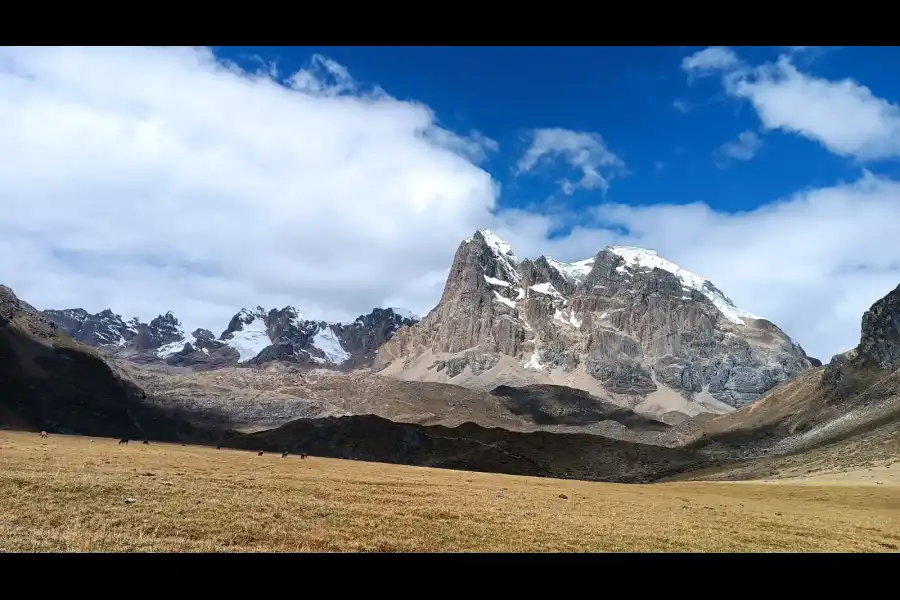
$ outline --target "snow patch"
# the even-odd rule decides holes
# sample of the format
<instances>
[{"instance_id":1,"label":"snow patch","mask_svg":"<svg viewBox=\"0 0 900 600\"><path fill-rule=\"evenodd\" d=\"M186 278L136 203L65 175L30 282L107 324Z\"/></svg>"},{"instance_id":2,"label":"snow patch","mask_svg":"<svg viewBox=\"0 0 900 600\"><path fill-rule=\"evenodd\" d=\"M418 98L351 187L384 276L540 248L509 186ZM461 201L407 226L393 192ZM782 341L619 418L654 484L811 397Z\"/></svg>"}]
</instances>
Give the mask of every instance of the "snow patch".
<instances>
[{"instance_id":1,"label":"snow patch","mask_svg":"<svg viewBox=\"0 0 900 600\"><path fill-rule=\"evenodd\" d=\"M495 300L515 309L517 304L513 301L501 295L496 291L494 290Z\"/></svg>"},{"instance_id":2,"label":"snow patch","mask_svg":"<svg viewBox=\"0 0 900 600\"><path fill-rule=\"evenodd\" d=\"M233 332L231 339L225 341L226 344L239 352L239 362L245 362L255 357L272 343L268 336L265 324L260 316L254 315L248 311L242 310L241 312L242 316L252 316L253 320L249 323L243 323L243 328L239 331Z\"/></svg>"},{"instance_id":3,"label":"snow patch","mask_svg":"<svg viewBox=\"0 0 900 600\"><path fill-rule=\"evenodd\" d=\"M567 302L564 296L550 283L541 283L530 286L530 289L539 293L550 296L555 299L560 300L564 303Z\"/></svg>"},{"instance_id":4,"label":"snow patch","mask_svg":"<svg viewBox=\"0 0 900 600\"><path fill-rule=\"evenodd\" d=\"M577 318L573 311L568 311L569 314L567 316L566 311L561 311L558 309L556 309L553 318L554 320L566 325L570 325L578 329L581 325L581 320Z\"/></svg>"},{"instance_id":5,"label":"snow patch","mask_svg":"<svg viewBox=\"0 0 900 600\"><path fill-rule=\"evenodd\" d=\"M511 246L488 229L482 229L484 230L479 230L487 245L499 255L503 257L507 257L515 263L518 263L518 259L512 251Z\"/></svg>"},{"instance_id":6,"label":"snow patch","mask_svg":"<svg viewBox=\"0 0 900 600\"><path fill-rule=\"evenodd\" d=\"M543 366L539 359L539 354L537 350L535 350L527 361L522 365L526 369L531 369L535 370L542 371L544 367Z\"/></svg>"},{"instance_id":7,"label":"snow patch","mask_svg":"<svg viewBox=\"0 0 900 600\"><path fill-rule=\"evenodd\" d=\"M656 251L642 248L627 246L609 246L607 249L625 260L626 265L618 267L617 270L635 267L645 269L659 268L675 275L681 282L684 287L696 290L703 294L727 319L736 324L744 324L743 318L756 320L763 318L756 315L740 309L708 280L684 269L659 256Z\"/></svg>"},{"instance_id":8,"label":"snow patch","mask_svg":"<svg viewBox=\"0 0 900 600\"><path fill-rule=\"evenodd\" d=\"M589 274L595 261L594 257L570 263L564 263L556 260L548 256L544 256L548 264L560 273L566 279L579 283Z\"/></svg>"},{"instance_id":9,"label":"snow patch","mask_svg":"<svg viewBox=\"0 0 900 600\"><path fill-rule=\"evenodd\" d=\"M350 356L344 349L341 344L339 339L330 327L326 325L317 332L312 341L312 345L322 351L325 355L327 360L335 365L339 365L345 362Z\"/></svg>"},{"instance_id":10,"label":"snow patch","mask_svg":"<svg viewBox=\"0 0 900 600\"><path fill-rule=\"evenodd\" d=\"M420 320L420 317L408 309L396 307L389 308L397 315L404 319L415 320Z\"/></svg>"},{"instance_id":11,"label":"snow patch","mask_svg":"<svg viewBox=\"0 0 900 600\"><path fill-rule=\"evenodd\" d=\"M484 280L491 285L495 285L505 287L510 287L510 284L507 282L499 279L484 275Z\"/></svg>"},{"instance_id":12,"label":"snow patch","mask_svg":"<svg viewBox=\"0 0 900 600\"><path fill-rule=\"evenodd\" d=\"M157 349L155 353L158 358L162 359L166 359L183 350L187 342L185 338L180 339L180 340L166 344Z\"/></svg>"}]
</instances>

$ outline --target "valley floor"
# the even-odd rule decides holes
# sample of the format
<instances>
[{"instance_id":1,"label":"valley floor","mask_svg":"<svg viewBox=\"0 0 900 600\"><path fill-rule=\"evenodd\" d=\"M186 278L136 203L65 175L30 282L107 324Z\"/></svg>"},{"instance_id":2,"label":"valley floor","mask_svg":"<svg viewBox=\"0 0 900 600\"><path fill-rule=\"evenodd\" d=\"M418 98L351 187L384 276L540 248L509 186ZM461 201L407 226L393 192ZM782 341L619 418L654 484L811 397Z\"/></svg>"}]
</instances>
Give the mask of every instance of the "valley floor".
<instances>
[{"instance_id":1,"label":"valley floor","mask_svg":"<svg viewBox=\"0 0 900 600\"><path fill-rule=\"evenodd\" d=\"M0 551L514 551L518 552L675 551L896 551L900 545L900 484L892 477L878 485L856 481L696 482L643 485L606 484L466 472L338 460L277 455L166 444L117 446L117 440L55 435L42 441L35 433L0 431Z\"/></svg>"}]
</instances>

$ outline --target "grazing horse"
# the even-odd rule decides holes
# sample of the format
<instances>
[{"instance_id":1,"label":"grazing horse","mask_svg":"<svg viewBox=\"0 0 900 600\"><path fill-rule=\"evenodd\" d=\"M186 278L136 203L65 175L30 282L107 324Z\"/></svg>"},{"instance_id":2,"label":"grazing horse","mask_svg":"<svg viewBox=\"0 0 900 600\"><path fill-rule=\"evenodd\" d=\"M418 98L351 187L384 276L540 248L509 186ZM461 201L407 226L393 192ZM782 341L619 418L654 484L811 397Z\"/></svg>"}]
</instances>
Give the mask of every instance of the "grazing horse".
<instances>
[{"instance_id":1,"label":"grazing horse","mask_svg":"<svg viewBox=\"0 0 900 600\"><path fill-rule=\"evenodd\" d=\"M48 433L45 431L41 431L40 434L40 438L44 439L47 438L48 438Z\"/></svg>"},{"instance_id":2,"label":"grazing horse","mask_svg":"<svg viewBox=\"0 0 900 600\"><path fill-rule=\"evenodd\" d=\"M126 438L123 438L119 440L118 445L128 445L128 441L130 441Z\"/></svg>"},{"instance_id":3,"label":"grazing horse","mask_svg":"<svg viewBox=\"0 0 900 600\"><path fill-rule=\"evenodd\" d=\"M223 446L219 445L215 448L218 450L220 450L222 447Z\"/></svg>"},{"instance_id":4,"label":"grazing horse","mask_svg":"<svg viewBox=\"0 0 900 600\"><path fill-rule=\"evenodd\" d=\"M301 459L305 460L307 456L306 454L302 453L301 452L301 456L300 454Z\"/></svg>"},{"instance_id":5,"label":"grazing horse","mask_svg":"<svg viewBox=\"0 0 900 600\"><path fill-rule=\"evenodd\" d=\"M149 445L149 441L147 440L142 441L143 445Z\"/></svg>"},{"instance_id":6,"label":"grazing horse","mask_svg":"<svg viewBox=\"0 0 900 600\"><path fill-rule=\"evenodd\" d=\"M286 458L288 455L288 451L284 451L281 456L282 458Z\"/></svg>"},{"instance_id":7,"label":"grazing horse","mask_svg":"<svg viewBox=\"0 0 900 600\"><path fill-rule=\"evenodd\" d=\"M263 451L259 450L261 451L258 451L257 456L263 456Z\"/></svg>"}]
</instances>

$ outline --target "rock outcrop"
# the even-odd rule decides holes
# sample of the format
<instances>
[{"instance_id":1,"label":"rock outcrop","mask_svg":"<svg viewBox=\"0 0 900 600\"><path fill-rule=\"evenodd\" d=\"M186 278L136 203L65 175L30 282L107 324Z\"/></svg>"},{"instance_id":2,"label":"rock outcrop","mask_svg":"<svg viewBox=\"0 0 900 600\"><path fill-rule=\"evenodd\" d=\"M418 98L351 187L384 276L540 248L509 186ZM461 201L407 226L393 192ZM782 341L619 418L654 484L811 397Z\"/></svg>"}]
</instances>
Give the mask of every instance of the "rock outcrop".
<instances>
[{"instance_id":1,"label":"rock outcrop","mask_svg":"<svg viewBox=\"0 0 900 600\"><path fill-rule=\"evenodd\" d=\"M709 281L678 267L650 250L618 246L605 247L595 257L567 264L548 257L520 261L505 242L485 229L463 242L457 250L440 303L419 324L400 330L380 348L374 365L382 374L416 380L449 382L475 388L538 383L563 385L585 390L643 412L658 414L675 411L690 415L708 412L725 412L753 401L773 387L812 366L802 348L772 322L739 309Z\"/></svg>"},{"instance_id":2,"label":"rock outcrop","mask_svg":"<svg viewBox=\"0 0 900 600\"><path fill-rule=\"evenodd\" d=\"M708 420L699 426L690 447L703 450L710 455L743 458L755 456L797 456L800 451L815 450L822 462L816 468L869 468L868 459L896 457L898 449L897 433L900 429L900 319L900 286L872 305L862 318L860 342L853 350L834 356L828 365L810 370L771 390L751 406ZM779 459L774 464L785 466L796 459ZM747 466L740 468L751 475L755 469Z\"/></svg>"}]
</instances>

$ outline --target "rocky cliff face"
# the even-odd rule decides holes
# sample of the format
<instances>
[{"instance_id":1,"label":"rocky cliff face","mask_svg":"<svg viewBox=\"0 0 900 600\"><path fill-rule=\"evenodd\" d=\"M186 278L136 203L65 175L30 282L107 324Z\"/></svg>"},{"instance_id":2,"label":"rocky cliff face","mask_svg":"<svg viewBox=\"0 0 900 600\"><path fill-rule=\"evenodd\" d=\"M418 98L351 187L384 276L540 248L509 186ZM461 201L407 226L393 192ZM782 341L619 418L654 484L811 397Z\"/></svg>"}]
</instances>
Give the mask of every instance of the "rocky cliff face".
<instances>
[{"instance_id":1,"label":"rocky cliff face","mask_svg":"<svg viewBox=\"0 0 900 600\"><path fill-rule=\"evenodd\" d=\"M282 309L267 310L259 306L253 309L243 309L234 316L218 337L208 329L197 329L188 335L177 317L169 311L145 324L136 319L126 321L108 309L93 315L82 309L47 310L42 313L59 328L76 340L115 356L142 363L163 362L170 365L205 370L220 368L237 364L258 365L273 361L290 362L308 366L347 370L371 365L378 347L387 340L400 328L418 322L416 317L398 309L377 309L346 324L304 319L296 308L289 306Z\"/></svg>"},{"instance_id":2,"label":"rocky cliff face","mask_svg":"<svg viewBox=\"0 0 900 600\"><path fill-rule=\"evenodd\" d=\"M507 244L485 229L459 246L440 303L419 324L401 330L380 348L374 366L384 374L409 379L457 383L473 388L534 383L551 383L583 389L644 412L659 414L675 411L691 415L707 412L725 412L750 402L779 383L812 366L803 349L773 323L739 309L709 281L676 266L649 249L615 246L606 247L594 257L570 264L542 256L535 260L519 260Z\"/></svg>"},{"instance_id":3,"label":"rocky cliff face","mask_svg":"<svg viewBox=\"0 0 900 600\"><path fill-rule=\"evenodd\" d=\"M865 371L881 371L890 372L900 369L900 285L884 297L876 302L863 314L860 341L856 348L833 357L823 372L823 382L830 388L845 392L855 388L859 377Z\"/></svg>"}]
</instances>

